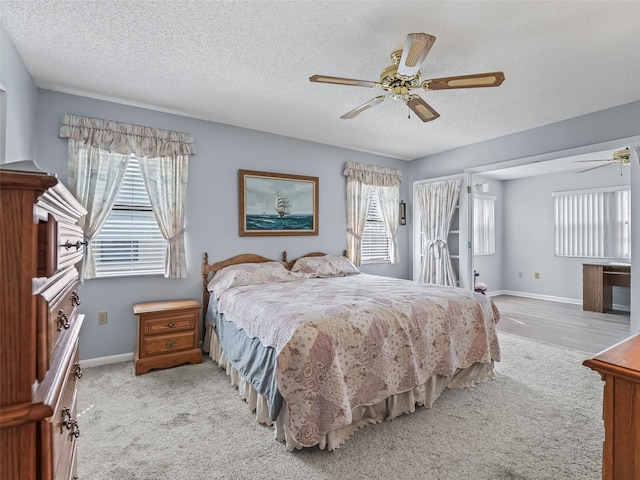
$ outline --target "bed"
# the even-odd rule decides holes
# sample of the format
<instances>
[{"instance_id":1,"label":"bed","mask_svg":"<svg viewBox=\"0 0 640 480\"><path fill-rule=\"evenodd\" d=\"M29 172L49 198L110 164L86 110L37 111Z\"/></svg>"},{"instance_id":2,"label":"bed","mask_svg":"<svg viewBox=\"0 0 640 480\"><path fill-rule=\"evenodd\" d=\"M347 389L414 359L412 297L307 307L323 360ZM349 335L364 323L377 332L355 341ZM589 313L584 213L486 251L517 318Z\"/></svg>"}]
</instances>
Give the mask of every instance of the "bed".
<instances>
[{"instance_id":1,"label":"bed","mask_svg":"<svg viewBox=\"0 0 640 480\"><path fill-rule=\"evenodd\" d=\"M345 256L314 252L287 262L286 251L281 262L252 254L240 255L209 265L207 253L203 255L203 302L205 306L205 336L203 348L226 372L260 423L274 426L274 437L290 450L310 447L331 450L339 447L361 427L414 412L417 406L430 407L445 389L466 387L495 378L494 362L501 360L495 327L500 315L490 298L471 291L361 273Z\"/></svg>"}]
</instances>

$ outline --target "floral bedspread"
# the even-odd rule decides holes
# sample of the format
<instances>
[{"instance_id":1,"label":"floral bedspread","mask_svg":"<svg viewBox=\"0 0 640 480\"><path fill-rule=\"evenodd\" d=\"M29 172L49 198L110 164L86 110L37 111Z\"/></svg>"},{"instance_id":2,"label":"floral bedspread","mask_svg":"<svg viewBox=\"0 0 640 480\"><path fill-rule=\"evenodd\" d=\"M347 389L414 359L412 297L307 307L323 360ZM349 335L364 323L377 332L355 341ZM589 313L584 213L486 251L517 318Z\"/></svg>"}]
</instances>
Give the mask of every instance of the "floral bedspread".
<instances>
[{"instance_id":1,"label":"floral bedspread","mask_svg":"<svg viewBox=\"0 0 640 480\"><path fill-rule=\"evenodd\" d=\"M351 423L351 412L354 407L374 404L391 395L408 391L425 382L435 374L449 375L476 362L488 363L501 360L495 326L499 318L498 310L488 297L465 290L366 274L345 277L319 278L230 288L219 297L218 310L250 336L259 338L264 345L274 347L277 352L277 384L289 410L289 427L297 442L305 446L315 446L327 432Z\"/></svg>"}]
</instances>

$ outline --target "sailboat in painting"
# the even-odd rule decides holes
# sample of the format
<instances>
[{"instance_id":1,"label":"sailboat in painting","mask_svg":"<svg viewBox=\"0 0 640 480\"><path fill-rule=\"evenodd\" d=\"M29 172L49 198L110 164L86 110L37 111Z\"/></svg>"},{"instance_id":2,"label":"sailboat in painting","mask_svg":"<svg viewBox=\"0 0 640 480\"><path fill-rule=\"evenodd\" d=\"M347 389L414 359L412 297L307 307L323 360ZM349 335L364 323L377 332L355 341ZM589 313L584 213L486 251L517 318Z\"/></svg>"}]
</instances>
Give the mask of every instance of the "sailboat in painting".
<instances>
[{"instance_id":1,"label":"sailboat in painting","mask_svg":"<svg viewBox=\"0 0 640 480\"><path fill-rule=\"evenodd\" d=\"M286 215L290 214L292 204L289 198L284 194L277 189L274 208L278 214L280 218L284 217Z\"/></svg>"}]
</instances>

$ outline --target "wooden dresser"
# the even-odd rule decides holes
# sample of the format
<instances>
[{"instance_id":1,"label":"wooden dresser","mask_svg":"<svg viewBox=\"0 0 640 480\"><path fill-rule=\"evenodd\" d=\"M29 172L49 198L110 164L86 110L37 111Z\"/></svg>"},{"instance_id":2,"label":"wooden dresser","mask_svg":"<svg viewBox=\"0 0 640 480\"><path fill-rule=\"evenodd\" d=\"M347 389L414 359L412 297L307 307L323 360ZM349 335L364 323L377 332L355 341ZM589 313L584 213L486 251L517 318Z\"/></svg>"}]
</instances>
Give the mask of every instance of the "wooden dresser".
<instances>
[{"instance_id":1,"label":"wooden dresser","mask_svg":"<svg viewBox=\"0 0 640 480\"><path fill-rule=\"evenodd\" d=\"M155 368L163 368L175 366L185 363L198 364L202 362L202 351L199 347L198 340L199 313L202 307L196 300L173 300L143 303L134 305L134 312L138 317L138 336L135 357L135 375L145 374Z\"/></svg>"},{"instance_id":2,"label":"wooden dresser","mask_svg":"<svg viewBox=\"0 0 640 480\"><path fill-rule=\"evenodd\" d=\"M83 257L83 234L76 221L87 212L55 177L38 171L33 162L6 164L0 170L0 267L1 282L0 313L0 477L4 480L68 480L76 477L76 445L80 432L76 417L76 380L82 376L78 361L78 337L84 317L77 312L80 301L77 264Z\"/></svg>"},{"instance_id":3,"label":"wooden dresser","mask_svg":"<svg viewBox=\"0 0 640 480\"><path fill-rule=\"evenodd\" d=\"M605 381L603 414L605 433L603 449L603 480L640 480L640 333L615 345L584 362L585 365L600 373Z\"/></svg>"}]
</instances>

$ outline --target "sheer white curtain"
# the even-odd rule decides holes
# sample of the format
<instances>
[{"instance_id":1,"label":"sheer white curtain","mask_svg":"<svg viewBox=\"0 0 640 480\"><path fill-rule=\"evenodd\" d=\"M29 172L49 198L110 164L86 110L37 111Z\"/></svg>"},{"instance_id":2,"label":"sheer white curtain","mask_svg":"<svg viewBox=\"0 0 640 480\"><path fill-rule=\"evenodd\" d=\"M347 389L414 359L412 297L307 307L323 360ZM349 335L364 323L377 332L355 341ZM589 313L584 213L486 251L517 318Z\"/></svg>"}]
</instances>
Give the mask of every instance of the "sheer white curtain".
<instances>
[{"instance_id":1,"label":"sheer white curtain","mask_svg":"<svg viewBox=\"0 0 640 480\"><path fill-rule=\"evenodd\" d=\"M347 183L347 255L355 265L361 265L361 241L370 201L372 188L371 186L358 181L352 178L348 178Z\"/></svg>"},{"instance_id":2,"label":"sheer white curtain","mask_svg":"<svg viewBox=\"0 0 640 480\"><path fill-rule=\"evenodd\" d=\"M163 236L167 241L167 249L165 259L165 278L187 278L184 236L185 208L187 187L188 155L178 155L174 157L150 158L143 158L139 159L140 168L158 226Z\"/></svg>"},{"instance_id":3,"label":"sheer white curtain","mask_svg":"<svg viewBox=\"0 0 640 480\"><path fill-rule=\"evenodd\" d=\"M129 155L110 152L101 149L70 138L68 143L69 161L69 186L70 190L87 211L86 215L80 219L79 225L83 230L85 239L90 243L102 228L113 206L129 160ZM84 261L80 267L80 280L96 277L95 259L92 248L86 247Z\"/></svg>"},{"instance_id":4,"label":"sheer white curtain","mask_svg":"<svg viewBox=\"0 0 640 480\"><path fill-rule=\"evenodd\" d=\"M389 240L389 246L390 264L396 264L399 262L399 258L397 242L397 227L399 223L399 189L397 185L395 186L381 186L375 187L377 191L379 200L380 208Z\"/></svg>"},{"instance_id":5,"label":"sheer white curtain","mask_svg":"<svg viewBox=\"0 0 640 480\"><path fill-rule=\"evenodd\" d=\"M457 280L451 262L447 241L452 218L458 201L462 179L452 179L418 185L417 190L418 199L420 203L421 220L425 237L425 252L423 252L423 262L419 281L424 282L445 285L456 286Z\"/></svg>"},{"instance_id":6,"label":"sheer white curtain","mask_svg":"<svg viewBox=\"0 0 640 480\"><path fill-rule=\"evenodd\" d=\"M69 139L69 174L72 191L87 210L90 204L94 209L92 216L102 221L85 220L85 234L89 240L98 233L112 207L126 167L126 161L122 159L133 154L143 163L147 165L147 174L143 173L154 213L168 245L168 250L172 255L168 256L165 277L186 278L186 262L184 250L184 208L187 173L188 155L197 153L193 137L188 134L94 118L65 114L59 136ZM113 173L101 173L102 177L109 178L110 191L105 193L107 180L92 179L98 172L97 166L84 167L80 164L88 162L79 153L81 144L85 144L91 159L101 158L100 151L108 153L109 164L100 168L122 172L117 175ZM95 275L95 261L86 259L85 279ZM151 172L150 163L163 164ZM83 187L96 181L95 187ZM164 186L165 181L172 185ZM110 163L119 164L117 168ZM152 188L147 185L155 184Z\"/></svg>"},{"instance_id":7,"label":"sheer white curtain","mask_svg":"<svg viewBox=\"0 0 640 480\"><path fill-rule=\"evenodd\" d=\"M347 178L347 249L348 255L355 265L360 265L361 257L361 239L366 219L370 196L373 188L378 190L381 211L389 239L391 263L397 263L399 259L396 234L399 214L399 187L402 177L399 170L348 161L345 165L344 174Z\"/></svg>"}]
</instances>

